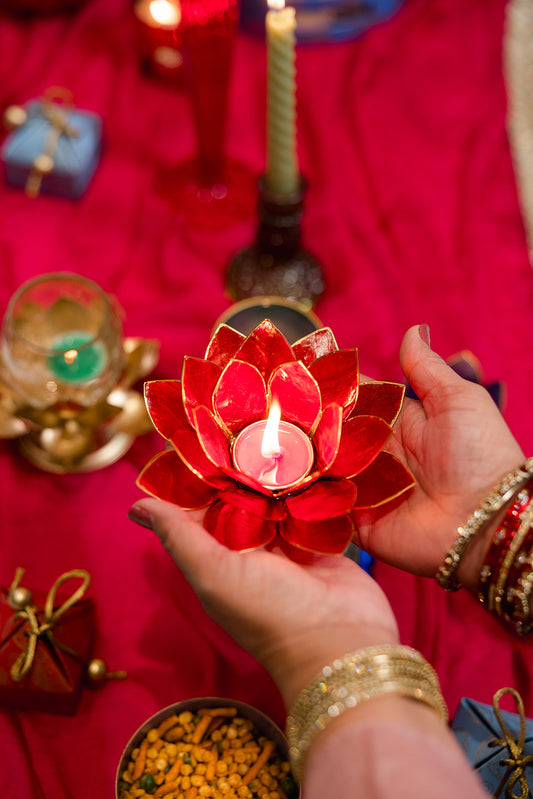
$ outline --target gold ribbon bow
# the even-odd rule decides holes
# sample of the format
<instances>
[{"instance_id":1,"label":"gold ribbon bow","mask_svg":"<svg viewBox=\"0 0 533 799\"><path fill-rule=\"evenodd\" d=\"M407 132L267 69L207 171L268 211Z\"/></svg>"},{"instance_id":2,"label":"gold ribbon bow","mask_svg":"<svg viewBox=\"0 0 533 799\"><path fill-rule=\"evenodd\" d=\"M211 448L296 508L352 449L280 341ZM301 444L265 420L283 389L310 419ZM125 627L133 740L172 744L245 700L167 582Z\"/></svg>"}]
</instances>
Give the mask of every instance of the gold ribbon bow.
<instances>
[{"instance_id":1,"label":"gold ribbon bow","mask_svg":"<svg viewBox=\"0 0 533 799\"><path fill-rule=\"evenodd\" d=\"M57 641L53 635L53 630L61 616L80 600L90 583L91 578L88 572L82 569L74 569L61 575L52 586L45 601L43 615L44 621L40 624L37 616L38 608L30 602L17 612L15 618L22 618L29 624L28 639L26 648L19 656L13 665L10 672L12 679L17 682L23 679L32 667L38 643L42 636L46 636L50 644L80 661L78 654L73 650ZM82 584L60 606L54 609L56 594L59 587L66 581L73 578L81 578ZM15 578L10 588L10 594L18 588L25 569L18 568L16 572Z\"/></svg>"},{"instance_id":2,"label":"gold ribbon bow","mask_svg":"<svg viewBox=\"0 0 533 799\"><path fill-rule=\"evenodd\" d=\"M28 176L25 188L27 195L33 198L38 196L43 178L50 174L54 168L54 159L61 136L72 138L78 137L79 133L77 129L71 125L69 121L72 110L72 96L70 90L54 86L47 90L42 99L40 109L43 117L51 124L45 139L43 152L35 158Z\"/></svg>"},{"instance_id":3,"label":"gold ribbon bow","mask_svg":"<svg viewBox=\"0 0 533 799\"><path fill-rule=\"evenodd\" d=\"M493 698L493 709L505 738L492 741L491 746L506 746L509 750L510 756L501 762L507 767L504 775L493 797L499 797L504 785L508 779L505 795L508 799L527 799L529 792L525 771L526 767L533 764L533 755L524 755L523 750L525 739L526 724L524 706L521 698L518 692L512 688L506 687L497 691ZM516 702L520 718L520 729L519 738L515 741L504 721L499 706L499 701L505 693L511 694ZM518 781L520 785L520 794L514 793L513 788Z\"/></svg>"}]
</instances>

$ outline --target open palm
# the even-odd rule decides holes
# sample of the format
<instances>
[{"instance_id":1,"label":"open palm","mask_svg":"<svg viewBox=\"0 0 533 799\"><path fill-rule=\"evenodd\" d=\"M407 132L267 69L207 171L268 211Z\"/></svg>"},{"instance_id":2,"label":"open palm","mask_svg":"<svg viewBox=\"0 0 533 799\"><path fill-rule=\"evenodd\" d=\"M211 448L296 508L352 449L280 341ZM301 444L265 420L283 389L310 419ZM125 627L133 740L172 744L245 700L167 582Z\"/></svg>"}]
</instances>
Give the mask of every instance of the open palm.
<instances>
[{"instance_id":1,"label":"open palm","mask_svg":"<svg viewBox=\"0 0 533 799\"><path fill-rule=\"evenodd\" d=\"M400 353L400 359L405 375L422 401L406 399L389 448L406 463L418 482L409 497L394 508L385 506L378 512L358 514L356 539L363 548L380 559L415 573L433 576L456 537L458 526L465 522L483 497L487 495L504 474L518 466L523 459L523 454L491 397L484 388L460 377L435 353L421 339L416 326L405 334Z\"/></svg>"}]
</instances>

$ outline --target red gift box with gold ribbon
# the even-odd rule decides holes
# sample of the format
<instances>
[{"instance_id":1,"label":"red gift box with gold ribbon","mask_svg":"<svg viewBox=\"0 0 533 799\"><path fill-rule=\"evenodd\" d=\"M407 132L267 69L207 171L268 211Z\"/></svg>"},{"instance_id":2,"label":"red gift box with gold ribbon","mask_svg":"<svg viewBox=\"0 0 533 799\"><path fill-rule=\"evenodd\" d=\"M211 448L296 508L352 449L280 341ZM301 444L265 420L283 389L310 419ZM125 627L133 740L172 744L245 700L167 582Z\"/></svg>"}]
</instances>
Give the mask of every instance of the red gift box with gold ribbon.
<instances>
[{"instance_id":1,"label":"red gift box with gold ribbon","mask_svg":"<svg viewBox=\"0 0 533 799\"><path fill-rule=\"evenodd\" d=\"M48 593L40 591L31 592L17 584L23 570L17 570L17 577L9 589L0 588L0 703L13 707L66 715L74 715L79 704L88 662L92 655L95 638L95 608L92 599L82 598L91 578L85 570L73 570L60 576ZM69 594L56 594L62 584L80 577L82 584Z\"/></svg>"}]
</instances>

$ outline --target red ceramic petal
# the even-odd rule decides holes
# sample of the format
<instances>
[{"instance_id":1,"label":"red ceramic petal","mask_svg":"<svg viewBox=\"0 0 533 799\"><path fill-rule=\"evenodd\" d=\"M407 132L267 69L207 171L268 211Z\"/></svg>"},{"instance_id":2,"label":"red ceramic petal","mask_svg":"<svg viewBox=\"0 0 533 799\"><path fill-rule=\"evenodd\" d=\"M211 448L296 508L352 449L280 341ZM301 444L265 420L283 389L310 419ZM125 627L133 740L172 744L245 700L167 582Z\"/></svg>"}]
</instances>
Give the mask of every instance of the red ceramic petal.
<instances>
[{"instance_id":1,"label":"red ceramic petal","mask_svg":"<svg viewBox=\"0 0 533 799\"><path fill-rule=\"evenodd\" d=\"M137 480L137 485L146 492L160 499L168 501L188 510L203 508L215 499L217 490L199 479L189 470L174 451L169 450L160 453L153 458L142 471Z\"/></svg>"},{"instance_id":2,"label":"red ceramic petal","mask_svg":"<svg viewBox=\"0 0 533 799\"><path fill-rule=\"evenodd\" d=\"M321 394L317 383L308 370L301 362L293 361L279 366L272 374L269 384L269 394L280 403L282 418L290 422L294 422L307 432L312 430L319 417L321 409Z\"/></svg>"},{"instance_id":3,"label":"red ceramic petal","mask_svg":"<svg viewBox=\"0 0 533 799\"><path fill-rule=\"evenodd\" d=\"M257 367L267 382L273 370L282 363L294 360L293 352L287 341L278 329L274 326L270 320L266 319L257 326L250 334L236 353L234 357L252 364Z\"/></svg>"},{"instance_id":4,"label":"red ceramic petal","mask_svg":"<svg viewBox=\"0 0 533 799\"><path fill-rule=\"evenodd\" d=\"M364 469L368 467L382 449L392 432L391 428L383 420L373 416L358 416L346 421L343 426L339 451L336 459L329 471L329 475L349 478L358 474Z\"/></svg>"},{"instance_id":5,"label":"red ceramic petal","mask_svg":"<svg viewBox=\"0 0 533 799\"><path fill-rule=\"evenodd\" d=\"M230 549L240 551L253 550L267 545L275 536L277 528L276 522L267 520L243 510L218 501L214 506L208 509L203 522L205 528L215 538Z\"/></svg>"},{"instance_id":6,"label":"red ceramic petal","mask_svg":"<svg viewBox=\"0 0 533 799\"><path fill-rule=\"evenodd\" d=\"M219 498L225 503L241 509L254 515L262 517L270 521L280 521L286 517L286 512L284 508L283 503L264 496L260 496L254 492L236 487L219 492Z\"/></svg>"},{"instance_id":7,"label":"red ceramic petal","mask_svg":"<svg viewBox=\"0 0 533 799\"><path fill-rule=\"evenodd\" d=\"M401 384L386 382L369 382L360 384L356 403L350 414L350 418L361 415L371 415L379 417L392 426L396 420L401 408L405 392L405 386Z\"/></svg>"},{"instance_id":8,"label":"red ceramic petal","mask_svg":"<svg viewBox=\"0 0 533 799\"><path fill-rule=\"evenodd\" d=\"M144 387L144 394L146 406L156 430L166 439L170 439L177 430L189 426L188 421L183 408L181 382L176 380L154 380L145 382Z\"/></svg>"},{"instance_id":9,"label":"red ceramic petal","mask_svg":"<svg viewBox=\"0 0 533 799\"><path fill-rule=\"evenodd\" d=\"M182 374L182 388L184 405L190 422L194 425L193 410L199 406L204 406L212 410L213 404L213 392L222 372L217 365L206 360L186 356L183 363Z\"/></svg>"},{"instance_id":10,"label":"red ceramic petal","mask_svg":"<svg viewBox=\"0 0 533 799\"><path fill-rule=\"evenodd\" d=\"M322 520L345 515L350 512L354 504L357 493L354 483L348 480L336 480L320 479L309 488L295 496L287 498L285 502L290 515L295 518L306 521Z\"/></svg>"},{"instance_id":11,"label":"red ceramic petal","mask_svg":"<svg viewBox=\"0 0 533 799\"><path fill-rule=\"evenodd\" d=\"M296 359L301 361L307 366L325 355L338 350L337 344L333 334L330 328L323 328L312 333L301 339L292 345L293 352Z\"/></svg>"},{"instance_id":12,"label":"red ceramic petal","mask_svg":"<svg viewBox=\"0 0 533 799\"><path fill-rule=\"evenodd\" d=\"M341 350L326 355L313 363L310 367L310 372L317 381L321 392L323 407L334 401L344 407L346 416L353 406L357 398L358 384L359 380L358 357L357 348L347 350Z\"/></svg>"},{"instance_id":13,"label":"red ceramic petal","mask_svg":"<svg viewBox=\"0 0 533 799\"><path fill-rule=\"evenodd\" d=\"M332 403L325 408L313 437L313 442L316 454L316 461L318 469L322 472L330 468L338 454L340 444L342 427L342 409L339 405Z\"/></svg>"},{"instance_id":14,"label":"red ceramic petal","mask_svg":"<svg viewBox=\"0 0 533 799\"><path fill-rule=\"evenodd\" d=\"M205 355L205 359L212 362L222 369L223 369L244 341L245 337L244 335L227 325L221 324L215 332L210 341Z\"/></svg>"},{"instance_id":15,"label":"red ceramic petal","mask_svg":"<svg viewBox=\"0 0 533 799\"><path fill-rule=\"evenodd\" d=\"M266 488L252 477L241 472L233 468L222 468L221 471L228 477L255 491L256 491L265 496L272 497L273 493L270 489Z\"/></svg>"},{"instance_id":16,"label":"red ceramic petal","mask_svg":"<svg viewBox=\"0 0 533 799\"><path fill-rule=\"evenodd\" d=\"M403 464L394 456L387 452L381 452L373 462L360 474L353 481L357 487L357 496L354 508L358 509L368 507L375 507L391 500L413 487L415 483L415 479Z\"/></svg>"},{"instance_id":17,"label":"red ceramic petal","mask_svg":"<svg viewBox=\"0 0 533 799\"><path fill-rule=\"evenodd\" d=\"M266 418L266 386L260 373L256 367L249 363L237 360L232 360L223 371L216 386L214 394L214 408L230 432L234 433L241 430L245 426L255 421Z\"/></svg>"},{"instance_id":18,"label":"red ceramic petal","mask_svg":"<svg viewBox=\"0 0 533 799\"><path fill-rule=\"evenodd\" d=\"M198 435L199 441L205 453L212 463L219 468L230 468L231 464L229 440L226 434L218 424L213 414L206 407L199 407L194 410L195 427Z\"/></svg>"},{"instance_id":19,"label":"red ceramic petal","mask_svg":"<svg viewBox=\"0 0 533 799\"><path fill-rule=\"evenodd\" d=\"M289 517L279 524L279 530L282 537L290 544L301 549L326 555L339 555L343 553L352 539L354 529L353 523L349 517L343 516L328 520L307 522Z\"/></svg>"}]
</instances>

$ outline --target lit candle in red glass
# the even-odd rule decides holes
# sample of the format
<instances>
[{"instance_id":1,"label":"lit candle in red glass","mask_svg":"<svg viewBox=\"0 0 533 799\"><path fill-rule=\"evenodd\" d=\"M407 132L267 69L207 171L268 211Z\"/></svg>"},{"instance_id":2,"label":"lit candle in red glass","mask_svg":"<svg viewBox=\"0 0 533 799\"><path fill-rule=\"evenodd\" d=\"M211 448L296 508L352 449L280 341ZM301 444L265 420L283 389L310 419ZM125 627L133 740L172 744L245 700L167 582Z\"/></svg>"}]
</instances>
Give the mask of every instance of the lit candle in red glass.
<instances>
[{"instance_id":1,"label":"lit candle in red glass","mask_svg":"<svg viewBox=\"0 0 533 799\"><path fill-rule=\"evenodd\" d=\"M134 11L138 26L138 36L141 53L145 63L152 72L161 77L174 77L181 74L183 62L181 50L181 39L180 24L182 20L182 14L179 0L138 0L134 7Z\"/></svg>"},{"instance_id":2,"label":"lit candle in red glass","mask_svg":"<svg viewBox=\"0 0 533 799\"><path fill-rule=\"evenodd\" d=\"M268 419L253 423L242 430L236 439L233 448L233 458L236 468L257 480L265 487L274 490L285 489L297 484L310 472L313 462L313 448L308 436L297 425L284 421L280 421L280 406L274 401L270 409Z\"/></svg>"}]
</instances>

